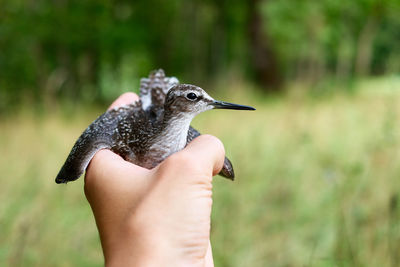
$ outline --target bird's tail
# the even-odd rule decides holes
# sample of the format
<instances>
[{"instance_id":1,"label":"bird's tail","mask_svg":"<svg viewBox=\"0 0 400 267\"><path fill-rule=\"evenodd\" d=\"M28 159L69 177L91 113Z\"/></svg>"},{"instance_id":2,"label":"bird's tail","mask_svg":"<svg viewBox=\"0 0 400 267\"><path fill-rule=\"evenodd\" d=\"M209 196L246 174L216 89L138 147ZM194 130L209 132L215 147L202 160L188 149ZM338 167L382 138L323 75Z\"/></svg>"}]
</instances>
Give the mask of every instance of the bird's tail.
<instances>
[{"instance_id":1,"label":"bird's tail","mask_svg":"<svg viewBox=\"0 0 400 267\"><path fill-rule=\"evenodd\" d=\"M223 167L220 172L219 175L220 175L233 181L235 177L234 170L232 164L228 158L226 157L225 156Z\"/></svg>"}]
</instances>

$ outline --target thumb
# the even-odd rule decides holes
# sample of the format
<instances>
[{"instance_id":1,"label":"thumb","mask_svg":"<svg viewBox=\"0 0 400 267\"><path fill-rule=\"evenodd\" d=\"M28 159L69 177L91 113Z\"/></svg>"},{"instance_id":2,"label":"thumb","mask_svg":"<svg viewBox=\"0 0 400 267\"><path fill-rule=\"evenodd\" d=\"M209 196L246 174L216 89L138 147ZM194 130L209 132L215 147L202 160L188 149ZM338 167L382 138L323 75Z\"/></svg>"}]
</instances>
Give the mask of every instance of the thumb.
<instances>
[{"instance_id":1,"label":"thumb","mask_svg":"<svg viewBox=\"0 0 400 267\"><path fill-rule=\"evenodd\" d=\"M222 168L224 162L225 152L224 147L221 141L217 138L211 135L201 135L192 141L182 152L183 154L191 160L195 161L195 164L202 168L204 170L212 170L212 175L218 174Z\"/></svg>"},{"instance_id":2,"label":"thumb","mask_svg":"<svg viewBox=\"0 0 400 267\"><path fill-rule=\"evenodd\" d=\"M171 179L175 180L181 177L187 181L190 179L209 177L211 179L213 175L217 175L223 166L225 151L222 142L214 136L208 135L201 135L195 139L184 149L172 155L162 162L155 170L157 172L165 179Z\"/></svg>"}]
</instances>

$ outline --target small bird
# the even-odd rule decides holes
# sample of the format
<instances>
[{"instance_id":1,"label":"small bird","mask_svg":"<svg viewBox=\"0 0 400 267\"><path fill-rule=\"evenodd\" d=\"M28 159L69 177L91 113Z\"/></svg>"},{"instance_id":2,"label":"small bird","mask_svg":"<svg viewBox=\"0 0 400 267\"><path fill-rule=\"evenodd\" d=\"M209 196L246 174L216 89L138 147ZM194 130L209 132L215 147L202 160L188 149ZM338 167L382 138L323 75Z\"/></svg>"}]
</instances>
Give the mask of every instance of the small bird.
<instances>
[{"instance_id":1,"label":"small bird","mask_svg":"<svg viewBox=\"0 0 400 267\"><path fill-rule=\"evenodd\" d=\"M140 99L133 103L112 109L104 113L88 126L76 142L55 180L58 184L76 180L83 174L96 152L102 149L109 149L131 163L150 169L156 166L171 154L181 150L190 142L201 134L189 125L197 114L208 110L218 109L255 110L253 107L229 103L215 100L207 94L204 90L197 86L188 84L182 84L174 77L166 77L163 70L159 69L150 73L149 78L141 78ZM234 179L234 172L231 162L225 157L223 168L219 174L232 180Z\"/></svg>"}]
</instances>

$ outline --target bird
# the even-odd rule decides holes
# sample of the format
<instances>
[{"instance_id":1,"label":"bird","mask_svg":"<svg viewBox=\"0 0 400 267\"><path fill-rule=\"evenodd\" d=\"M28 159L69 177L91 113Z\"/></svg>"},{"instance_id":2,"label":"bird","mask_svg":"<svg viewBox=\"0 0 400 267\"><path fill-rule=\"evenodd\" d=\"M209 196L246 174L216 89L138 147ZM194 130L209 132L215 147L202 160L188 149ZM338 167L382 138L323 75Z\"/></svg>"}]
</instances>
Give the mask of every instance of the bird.
<instances>
[{"instance_id":1,"label":"bird","mask_svg":"<svg viewBox=\"0 0 400 267\"><path fill-rule=\"evenodd\" d=\"M214 100L206 91L197 86L189 84L180 84L176 77L167 77L162 69L151 71L148 78L142 78L140 82L140 95L138 101L106 111L90 124L76 141L54 181L58 184L65 183L76 180L83 174L96 152L102 149L109 149L120 156L125 160L148 169L154 168L166 158L172 154L181 150L189 143L200 134L197 130L190 126L192 119L200 113L208 110L217 109L256 110L252 107ZM223 167L219 174L224 177L233 180L235 176L232 164L229 159L225 157Z\"/></svg>"}]
</instances>

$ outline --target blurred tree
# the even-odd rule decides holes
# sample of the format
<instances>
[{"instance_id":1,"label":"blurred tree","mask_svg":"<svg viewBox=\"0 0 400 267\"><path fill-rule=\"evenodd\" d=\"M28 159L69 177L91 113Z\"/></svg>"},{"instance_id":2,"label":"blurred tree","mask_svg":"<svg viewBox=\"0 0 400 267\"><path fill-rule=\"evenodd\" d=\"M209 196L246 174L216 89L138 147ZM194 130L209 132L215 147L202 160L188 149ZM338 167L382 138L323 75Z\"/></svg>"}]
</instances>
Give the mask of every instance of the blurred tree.
<instances>
[{"instance_id":1,"label":"blurred tree","mask_svg":"<svg viewBox=\"0 0 400 267\"><path fill-rule=\"evenodd\" d=\"M399 72L400 64L400 2L396 0L312 0L308 1L294 0L236 0L232 1L222 0L189 1L179 0L164 1L158 0L137 1L117 0L36 0L2 0L0 6L0 111L15 107L19 101L54 103L63 98L88 101L108 101L124 91L137 88L139 76L147 75L149 70L161 67L185 81L205 85L233 70L268 91L278 91L285 81L293 80L317 82L331 76L341 80L354 77Z\"/></svg>"},{"instance_id":2,"label":"blurred tree","mask_svg":"<svg viewBox=\"0 0 400 267\"><path fill-rule=\"evenodd\" d=\"M278 57L287 79L292 79L318 81L334 73L339 80L351 78L356 75L382 74L388 71L386 67L389 60L389 54L398 59L400 39L399 17L393 14L400 14L400 2L396 0L358 0L354 1L336 0L311 1L289 0L278 0L268 3L264 1L262 8L264 16L268 21L269 36L274 41L274 45L278 53ZM391 71L400 72L399 68L392 67Z\"/></svg>"},{"instance_id":3,"label":"blurred tree","mask_svg":"<svg viewBox=\"0 0 400 267\"><path fill-rule=\"evenodd\" d=\"M275 53L268 35L268 28L267 19L263 26L260 10L260 0L248 0L248 22L249 44L252 66L257 80L266 91L275 91L280 89L282 80ZM269 1L265 0L266 7Z\"/></svg>"}]
</instances>

